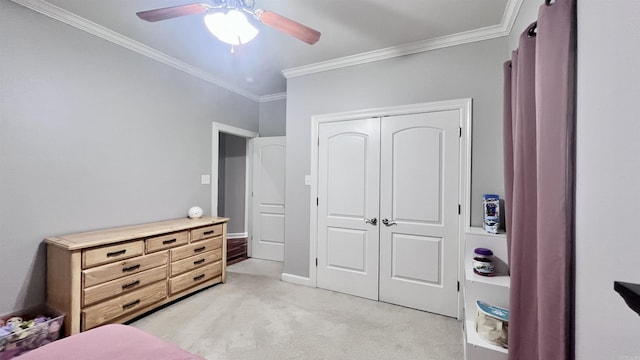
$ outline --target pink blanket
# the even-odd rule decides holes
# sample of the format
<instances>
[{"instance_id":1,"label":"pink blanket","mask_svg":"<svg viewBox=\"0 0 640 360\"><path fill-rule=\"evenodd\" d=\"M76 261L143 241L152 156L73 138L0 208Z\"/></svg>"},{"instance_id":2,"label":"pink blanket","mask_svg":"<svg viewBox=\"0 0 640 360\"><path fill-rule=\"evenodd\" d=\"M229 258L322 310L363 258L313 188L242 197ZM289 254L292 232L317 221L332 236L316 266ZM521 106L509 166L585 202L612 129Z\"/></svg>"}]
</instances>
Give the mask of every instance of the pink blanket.
<instances>
[{"instance_id":1,"label":"pink blanket","mask_svg":"<svg viewBox=\"0 0 640 360\"><path fill-rule=\"evenodd\" d=\"M116 324L106 325L56 341L22 355L18 359L23 360L48 359L55 360L129 360L133 359L140 360L162 359L171 360L204 360L204 358L194 355L174 345L131 326Z\"/></svg>"}]
</instances>

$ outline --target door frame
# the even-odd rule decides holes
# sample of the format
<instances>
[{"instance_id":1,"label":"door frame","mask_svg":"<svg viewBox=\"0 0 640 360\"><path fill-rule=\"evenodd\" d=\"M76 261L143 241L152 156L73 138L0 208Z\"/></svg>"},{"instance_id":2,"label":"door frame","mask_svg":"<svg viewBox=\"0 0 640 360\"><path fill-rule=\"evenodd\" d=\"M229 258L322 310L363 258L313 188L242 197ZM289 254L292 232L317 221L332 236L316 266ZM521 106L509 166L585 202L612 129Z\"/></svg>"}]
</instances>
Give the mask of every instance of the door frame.
<instances>
[{"instance_id":1,"label":"door frame","mask_svg":"<svg viewBox=\"0 0 640 360\"><path fill-rule=\"evenodd\" d=\"M459 125L461 130L459 173L460 174L458 192L460 202L462 218L459 222L458 247L458 282L463 274L462 244L464 231L470 227L471 145L472 98L467 98L450 100L421 103L397 106L315 115L311 119L311 143L310 176L311 180L310 199L310 231L309 264L309 279L312 287L317 287L317 269L316 265L317 251L318 216L316 199L318 195L318 155L319 125L323 123L356 120L366 118L390 116L439 111L456 110L460 111ZM460 293L458 293L459 317L462 312L462 303L460 299Z\"/></svg>"},{"instance_id":2,"label":"door frame","mask_svg":"<svg viewBox=\"0 0 640 360\"><path fill-rule=\"evenodd\" d=\"M251 194L251 187L252 175L251 171L252 157L252 144L249 140L256 137L259 137L259 133L248 130L220 123L212 122L212 165L211 172L211 215L217 217L218 195L219 192L218 185L219 145L220 133L224 133L246 138L246 143L245 182L245 206L244 233L240 234L235 234L243 237L246 233L247 241L247 253L250 257L252 253L252 248L250 243L251 229L250 212L251 202L250 196Z\"/></svg>"}]
</instances>

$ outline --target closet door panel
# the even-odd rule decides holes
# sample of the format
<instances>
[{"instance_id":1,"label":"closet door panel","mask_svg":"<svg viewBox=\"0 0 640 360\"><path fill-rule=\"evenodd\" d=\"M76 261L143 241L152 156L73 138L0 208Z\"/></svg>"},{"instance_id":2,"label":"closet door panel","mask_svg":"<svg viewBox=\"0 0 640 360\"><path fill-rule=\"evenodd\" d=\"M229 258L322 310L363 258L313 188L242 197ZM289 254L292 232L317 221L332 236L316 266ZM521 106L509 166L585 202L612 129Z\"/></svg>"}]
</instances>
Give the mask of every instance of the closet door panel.
<instances>
[{"instance_id":1,"label":"closet door panel","mask_svg":"<svg viewBox=\"0 0 640 360\"><path fill-rule=\"evenodd\" d=\"M387 117L381 120L381 151L380 214L382 221L388 224L380 224L380 300L419 309L451 316L457 316L458 307L457 300L458 232L459 226L458 203L459 159L459 111L438 111L426 113Z\"/></svg>"},{"instance_id":2,"label":"closet door panel","mask_svg":"<svg viewBox=\"0 0 640 360\"><path fill-rule=\"evenodd\" d=\"M378 263L379 235L377 221L379 209L378 193L379 189L379 119L364 119L351 121L324 123L319 126L318 189L318 261L317 286L323 288L372 299L378 300ZM365 222L376 217L376 224Z\"/></svg>"}]
</instances>

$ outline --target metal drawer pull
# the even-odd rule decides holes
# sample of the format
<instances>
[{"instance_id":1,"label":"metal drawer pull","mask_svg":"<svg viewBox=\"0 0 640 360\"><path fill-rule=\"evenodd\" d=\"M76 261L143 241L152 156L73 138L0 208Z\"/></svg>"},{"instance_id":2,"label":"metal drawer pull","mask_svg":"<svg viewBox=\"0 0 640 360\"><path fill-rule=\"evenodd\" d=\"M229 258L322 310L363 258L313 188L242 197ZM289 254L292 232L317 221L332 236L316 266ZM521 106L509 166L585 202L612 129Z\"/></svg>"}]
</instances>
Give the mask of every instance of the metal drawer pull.
<instances>
[{"instance_id":1,"label":"metal drawer pull","mask_svg":"<svg viewBox=\"0 0 640 360\"><path fill-rule=\"evenodd\" d=\"M193 278L194 281L198 281L204 278L205 276L205 274L202 274Z\"/></svg>"},{"instance_id":2,"label":"metal drawer pull","mask_svg":"<svg viewBox=\"0 0 640 360\"><path fill-rule=\"evenodd\" d=\"M196 265L201 264L205 262L205 259L199 259L201 260L194 261L193 264Z\"/></svg>"},{"instance_id":3,"label":"metal drawer pull","mask_svg":"<svg viewBox=\"0 0 640 360\"><path fill-rule=\"evenodd\" d=\"M365 223L370 224L375 226L376 224L377 226L377 218L373 217L375 218L368 219L366 218L364 219Z\"/></svg>"},{"instance_id":4,"label":"metal drawer pull","mask_svg":"<svg viewBox=\"0 0 640 360\"><path fill-rule=\"evenodd\" d=\"M385 219L382 220L382 223L387 226L397 225L397 223L395 221L391 220L391 221L385 218Z\"/></svg>"},{"instance_id":5,"label":"metal drawer pull","mask_svg":"<svg viewBox=\"0 0 640 360\"><path fill-rule=\"evenodd\" d=\"M141 281L137 280L133 282L130 282L132 283L122 285L122 289L124 290L129 289L136 286L140 284L140 282Z\"/></svg>"},{"instance_id":6,"label":"metal drawer pull","mask_svg":"<svg viewBox=\"0 0 640 360\"><path fill-rule=\"evenodd\" d=\"M133 271L139 269L141 265L139 264L131 266L130 267L126 267L122 269L122 272L128 272Z\"/></svg>"},{"instance_id":7,"label":"metal drawer pull","mask_svg":"<svg viewBox=\"0 0 640 360\"><path fill-rule=\"evenodd\" d=\"M194 249L194 252L200 252L206 249L206 247L205 246L198 248Z\"/></svg>"},{"instance_id":8,"label":"metal drawer pull","mask_svg":"<svg viewBox=\"0 0 640 360\"><path fill-rule=\"evenodd\" d=\"M135 306L139 304L140 303L140 299L139 299L130 303L122 305L123 310L125 310Z\"/></svg>"},{"instance_id":9,"label":"metal drawer pull","mask_svg":"<svg viewBox=\"0 0 640 360\"><path fill-rule=\"evenodd\" d=\"M210 235L214 234L214 230L210 230L210 231L203 232L203 235Z\"/></svg>"},{"instance_id":10,"label":"metal drawer pull","mask_svg":"<svg viewBox=\"0 0 640 360\"><path fill-rule=\"evenodd\" d=\"M125 249L113 252L111 252L106 254L107 257L114 257L122 255L126 253L126 249Z\"/></svg>"},{"instance_id":11,"label":"metal drawer pull","mask_svg":"<svg viewBox=\"0 0 640 360\"><path fill-rule=\"evenodd\" d=\"M161 243L164 245L168 245L176 242L177 240L175 237L174 239L166 240L165 240Z\"/></svg>"}]
</instances>

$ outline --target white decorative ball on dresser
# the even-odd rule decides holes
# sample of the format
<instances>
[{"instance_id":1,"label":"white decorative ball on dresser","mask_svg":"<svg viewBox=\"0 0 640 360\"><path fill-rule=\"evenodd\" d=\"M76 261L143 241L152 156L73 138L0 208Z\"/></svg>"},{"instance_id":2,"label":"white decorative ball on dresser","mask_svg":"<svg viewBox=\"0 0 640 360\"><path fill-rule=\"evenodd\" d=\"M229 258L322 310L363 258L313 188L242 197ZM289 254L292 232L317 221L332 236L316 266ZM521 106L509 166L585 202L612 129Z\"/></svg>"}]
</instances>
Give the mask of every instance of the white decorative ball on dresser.
<instances>
[{"instance_id":1,"label":"white decorative ball on dresser","mask_svg":"<svg viewBox=\"0 0 640 360\"><path fill-rule=\"evenodd\" d=\"M193 206L195 207L191 207L188 211L188 217L193 219L194 218L201 218L203 215L203 209L197 206Z\"/></svg>"}]
</instances>

